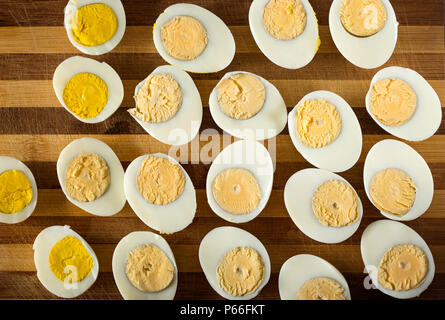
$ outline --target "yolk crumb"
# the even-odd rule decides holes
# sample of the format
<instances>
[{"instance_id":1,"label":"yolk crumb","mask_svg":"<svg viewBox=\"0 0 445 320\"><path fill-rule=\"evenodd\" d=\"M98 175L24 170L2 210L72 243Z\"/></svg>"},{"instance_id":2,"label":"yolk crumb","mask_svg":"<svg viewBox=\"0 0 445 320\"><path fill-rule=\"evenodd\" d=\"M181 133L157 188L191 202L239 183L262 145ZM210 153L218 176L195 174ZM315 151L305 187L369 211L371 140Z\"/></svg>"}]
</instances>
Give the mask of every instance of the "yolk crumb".
<instances>
[{"instance_id":1,"label":"yolk crumb","mask_svg":"<svg viewBox=\"0 0 445 320\"><path fill-rule=\"evenodd\" d=\"M9 170L0 174L0 212L8 214L16 213L24 209L30 202L32 198L32 187L30 182L24 173L18 170Z\"/></svg>"}]
</instances>

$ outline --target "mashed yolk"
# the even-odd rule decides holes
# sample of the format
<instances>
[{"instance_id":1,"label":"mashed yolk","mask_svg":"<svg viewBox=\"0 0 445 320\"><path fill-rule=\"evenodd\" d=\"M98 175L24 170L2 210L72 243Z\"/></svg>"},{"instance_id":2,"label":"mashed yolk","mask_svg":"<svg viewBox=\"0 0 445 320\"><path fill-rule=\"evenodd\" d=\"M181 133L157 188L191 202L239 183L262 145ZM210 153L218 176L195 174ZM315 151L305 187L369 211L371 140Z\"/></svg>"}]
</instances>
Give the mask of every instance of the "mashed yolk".
<instances>
[{"instance_id":1,"label":"mashed yolk","mask_svg":"<svg viewBox=\"0 0 445 320\"><path fill-rule=\"evenodd\" d=\"M352 34L359 37L365 37L370 36L380 31L383 27L386 21L386 11L385 7L380 0L343 0L340 10L340 19L345 29Z\"/></svg>"},{"instance_id":2,"label":"mashed yolk","mask_svg":"<svg viewBox=\"0 0 445 320\"><path fill-rule=\"evenodd\" d=\"M91 271L93 267L93 261L91 256L85 247L79 239L73 236L66 236L57 242L51 249L49 255L49 265L52 272L60 281L64 282L66 277L68 277L67 282L71 283L82 281Z\"/></svg>"},{"instance_id":3,"label":"mashed yolk","mask_svg":"<svg viewBox=\"0 0 445 320\"><path fill-rule=\"evenodd\" d=\"M0 213L11 214L19 212L25 208L30 202L32 198L32 187L30 182L24 173L18 170L8 170L0 173Z\"/></svg>"},{"instance_id":4,"label":"mashed yolk","mask_svg":"<svg viewBox=\"0 0 445 320\"><path fill-rule=\"evenodd\" d=\"M253 293L260 285L264 278L265 269L263 260L260 254L252 248L248 247L236 247L227 252L217 267L217 277L219 285L224 291L233 296L243 296Z\"/></svg>"},{"instance_id":5,"label":"mashed yolk","mask_svg":"<svg viewBox=\"0 0 445 320\"><path fill-rule=\"evenodd\" d=\"M149 76L137 93L136 98L136 108L130 109L128 111L142 121L147 122L157 123L166 121L174 117L181 107L182 99L182 91L177 81L170 74L155 74L150 76Z\"/></svg>"},{"instance_id":6,"label":"mashed yolk","mask_svg":"<svg viewBox=\"0 0 445 320\"><path fill-rule=\"evenodd\" d=\"M200 56L205 49L207 45L208 40L206 31L202 24L196 19L189 16L176 16L161 27L161 38L165 49L169 55L178 60L192 60Z\"/></svg>"},{"instance_id":7,"label":"mashed yolk","mask_svg":"<svg viewBox=\"0 0 445 320\"><path fill-rule=\"evenodd\" d=\"M414 203L416 195L416 186L410 177L404 172L397 169L390 168L381 171L372 178L370 185L370 196L375 206L381 211L399 216L405 215L412 207Z\"/></svg>"},{"instance_id":8,"label":"mashed yolk","mask_svg":"<svg viewBox=\"0 0 445 320\"><path fill-rule=\"evenodd\" d=\"M175 269L173 264L164 252L155 245L151 244L147 244L134 249L130 252L126 262L126 274L129 280L135 287L144 292L157 292L162 290L169 286L173 279Z\"/></svg>"},{"instance_id":9,"label":"mashed yolk","mask_svg":"<svg viewBox=\"0 0 445 320\"><path fill-rule=\"evenodd\" d=\"M296 131L302 143L312 148L321 148L333 142L337 138L341 131L342 125L341 117L338 111L334 105L323 99L315 99L313 100L307 100L302 103L297 110L296 121Z\"/></svg>"},{"instance_id":10,"label":"mashed yolk","mask_svg":"<svg viewBox=\"0 0 445 320\"><path fill-rule=\"evenodd\" d=\"M80 73L73 76L66 85L63 92L63 99L67 108L76 115L85 119L95 118L105 107L108 101L108 88L106 83L101 78L94 74L90 73Z\"/></svg>"},{"instance_id":11,"label":"mashed yolk","mask_svg":"<svg viewBox=\"0 0 445 320\"><path fill-rule=\"evenodd\" d=\"M334 280L324 277L320 277L318 278L314 278L307 281L302 285L298 291L296 299L299 300L345 300L344 290L340 284Z\"/></svg>"},{"instance_id":12,"label":"mashed yolk","mask_svg":"<svg viewBox=\"0 0 445 320\"><path fill-rule=\"evenodd\" d=\"M312 199L312 204L313 212L321 223L326 226L337 227L341 227L349 225L355 222L359 218L358 205L358 198L355 192L346 182L339 180L331 180L324 183L317 188Z\"/></svg>"},{"instance_id":13,"label":"mashed yolk","mask_svg":"<svg viewBox=\"0 0 445 320\"><path fill-rule=\"evenodd\" d=\"M73 16L70 22L74 39L79 43L85 46L95 46L100 45L110 40L114 35L117 29L117 19L115 14L109 6L101 3L95 3L80 7Z\"/></svg>"},{"instance_id":14,"label":"mashed yolk","mask_svg":"<svg viewBox=\"0 0 445 320\"><path fill-rule=\"evenodd\" d=\"M373 86L371 92L371 99L370 110L373 115L382 123L389 126L398 126L407 122L415 112L417 103L417 97L413 89L405 82L399 79L386 79L376 82Z\"/></svg>"},{"instance_id":15,"label":"mashed yolk","mask_svg":"<svg viewBox=\"0 0 445 320\"><path fill-rule=\"evenodd\" d=\"M260 202L261 198L261 191L255 176L247 170L239 168L232 169L227 169L216 176L213 183L213 195L215 200L222 209L233 214L246 214L254 210Z\"/></svg>"},{"instance_id":16,"label":"mashed yolk","mask_svg":"<svg viewBox=\"0 0 445 320\"><path fill-rule=\"evenodd\" d=\"M418 287L424 280L428 271L428 259L425 253L417 246L410 244L401 244L393 247L386 251L380 263L378 270L378 280L381 285L387 289L399 291L406 291Z\"/></svg>"},{"instance_id":17,"label":"mashed yolk","mask_svg":"<svg viewBox=\"0 0 445 320\"><path fill-rule=\"evenodd\" d=\"M262 17L264 26L268 33L277 39L282 40L288 40L293 39L302 34L306 26L307 21L306 12L304 7L299 0L270 0L264 8Z\"/></svg>"},{"instance_id":18,"label":"mashed yolk","mask_svg":"<svg viewBox=\"0 0 445 320\"><path fill-rule=\"evenodd\" d=\"M249 119L258 113L262 108L264 104L266 95L264 85L258 77L244 73L238 73L221 81L217 88L217 97L221 110L228 116L234 119L241 120Z\"/></svg>"},{"instance_id":19,"label":"mashed yolk","mask_svg":"<svg viewBox=\"0 0 445 320\"><path fill-rule=\"evenodd\" d=\"M137 186L138 190L145 200L152 204L161 205L169 204L179 198L185 189L185 176L180 166L165 158L152 156L147 156L143 161L137 175Z\"/></svg>"}]
</instances>

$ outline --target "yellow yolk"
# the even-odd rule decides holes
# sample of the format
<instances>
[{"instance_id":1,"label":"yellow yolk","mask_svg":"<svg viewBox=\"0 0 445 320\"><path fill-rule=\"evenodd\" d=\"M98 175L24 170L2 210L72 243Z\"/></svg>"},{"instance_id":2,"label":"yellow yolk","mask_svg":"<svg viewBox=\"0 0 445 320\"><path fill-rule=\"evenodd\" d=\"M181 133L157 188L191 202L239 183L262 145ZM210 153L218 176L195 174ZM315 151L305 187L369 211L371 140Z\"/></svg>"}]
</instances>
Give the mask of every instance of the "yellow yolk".
<instances>
[{"instance_id":1,"label":"yellow yolk","mask_svg":"<svg viewBox=\"0 0 445 320\"><path fill-rule=\"evenodd\" d=\"M406 291L418 287L424 280L428 272L428 259L423 250L416 246L411 244L401 244L393 247L386 251L380 263L378 270L378 280L381 285L387 289L398 291Z\"/></svg>"},{"instance_id":2,"label":"yellow yolk","mask_svg":"<svg viewBox=\"0 0 445 320\"><path fill-rule=\"evenodd\" d=\"M157 292L166 288L173 280L175 268L173 264L164 252L156 246L152 244L147 244L131 250L126 262L126 274L129 280L135 287L144 292Z\"/></svg>"},{"instance_id":3,"label":"yellow yolk","mask_svg":"<svg viewBox=\"0 0 445 320\"><path fill-rule=\"evenodd\" d=\"M299 0L270 0L264 8L262 17L264 26L268 33L277 39L282 40L289 40L297 37L302 34L306 26L307 21L306 12L304 7Z\"/></svg>"},{"instance_id":4,"label":"yellow yolk","mask_svg":"<svg viewBox=\"0 0 445 320\"><path fill-rule=\"evenodd\" d=\"M298 291L296 299L299 300L345 300L344 290L340 284L334 280L324 277L320 277L318 278L314 278L307 281L302 285Z\"/></svg>"},{"instance_id":5,"label":"yellow yolk","mask_svg":"<svg viewBox=\"0 0 445 320\"><path fill-rule=\"evenodd\" d=\"M95 3L80 7L73 16L70 22L74 39L79 43L85 46L95 46L100 45L110 40L116 32L118 22L115 14L109 6L101 3Z\"/></svg>"},{"instance_id":6,"label":"yellow yolk","mask_svg":"<svg viewBox=\"0 0 445 320\"><path fill-rule=\"evenodd\" d=\"M219 285L224 291L233 296L243 296L253 293L260 285L264 278L265 268L263 260L260 254L252 248L246 247L236 247L227 252L217 267L217 277Z\"/></svg>"},{"instance_id":7,"label":"yellow yolk","mask_svg":"<svg viewBox=\"0 0 445 320\"><path fill-rule=\"evenodd\" d=\"M95 118L105 107L108 101L108 88L105 82L101 78L94 74L90 73L80 73L73 76L66 85L63 92L63 99L66 107L76 115L85 119Z\"/></svg>"},{"instance_id":8,"label":"yellow yolk","mask_svg":"<svg viewBox=\"0 0 445 320\"><path fill-rule=\"evenodd\" d=\"M340 18L343 25L346 30L353 35L360 37L365 37L370 36L378 32L383 28L386 21L386 11L385 7L380 0L343 0L340 10Z\"/></svg>"},{"instance_id":9,"label":"yellow yolk","mask_svg":"<svg viewBox=\"0 0 445 320\"><path fill-rule=\"evenodd\" d=\"M161 157L147 156L143 161L137 175L137 186L138 190L145 200L152 204L165 205L177 200L181 195L185 188L185 176L180 166L167 159Z\"/></svg>"},{"instance_id":10,"label":"yellow yolk","mask_svg":"<svg viewBox=\"0 0 445 320\"><path fill-rule=\"evenodd\" d=\"M19 212L25 208L30 202L32 198L32 188L31 184L29 180L24 173L18 170L8 170L0 173L0 213L11 214Z\"/></svg>"},{"instance_id":11,"label":"yellow yolk","mask_svg":"<svg viewBox=\"0 0 445 320\"><path fill-rule=\"evenodd\" d=\"M79 282L86 278L93 268L93 261L91 256L85 247L79 239L73 236L66 236L57 242L51 249L49 255L49 265L52 272L60 281L64 282L66 277L68 277L67 282L71 283L75 282Z\"/></svg>"},{"instance_id":12,"label":"yellow yolk","mask_svg":"<svg viewBox=\"0 0 445 320\"><path fill-rule=\"evenodd\" d=\"M202 24L196 19L189 16L176 16L161 27L161 38L165 49L169 55L176 59L185 61L194 59L201 55L207 45L208 40L206 31Z\"/></svg>"},{"instance_id":13,"label":"yellow yolk","mask_svg":"<svg viewBox=\"0 0 445 320\"><path fill-rule=\"evenodd\" d=\"M338 111L334 105L323 99L315 99L313 100L307 100L302 103L297 110L296 121L296 131L302 143L312 148L321 148L333 142L337 138L341 131L342 125L341 117Z\"/></svg>"}]
</instances>

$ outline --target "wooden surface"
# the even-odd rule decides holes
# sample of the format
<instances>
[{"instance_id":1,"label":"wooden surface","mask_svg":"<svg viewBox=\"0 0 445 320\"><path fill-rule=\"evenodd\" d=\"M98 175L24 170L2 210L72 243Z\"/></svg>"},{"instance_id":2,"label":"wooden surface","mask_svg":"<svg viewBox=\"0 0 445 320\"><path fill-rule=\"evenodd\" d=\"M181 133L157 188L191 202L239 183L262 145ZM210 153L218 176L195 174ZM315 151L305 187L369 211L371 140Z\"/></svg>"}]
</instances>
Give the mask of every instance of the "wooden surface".
<instances>
[{"instance_id":1,"label":"wooden surface","mask_svg":"<svg viewBox=\"0 0 445 320\"><path fill-rule=\"evenodd\" d=\"M33 261L32 243L41 229L53 225L70 225L91 244L99 259L100 272L96 283L80 299L121 299L111 272L111 256L117 242L129 232L148 229L126 205L123 211L113 217L103 218L85 213L67 201L58 184L55 165L60 151L72 140L84 136L95 137L107 143L114 149L124 166L141 154L168 151L169 146L160 143L145 133L125 110L133 106L132 93L136 84L156 67L165 63L155 50L151 37L152 26L157 16L174 0L153 1L143 0L123 1L127 19L127 29L121 44L112 52L95 58L107 62L120 74L125 86L125 97L121 108L107 121L94 125L83 124L67 113L58 102L51 85L52 76L56 66L66 58L80 53L69 43L63 27L63 10L67 0L0 0L0 154L15 157L25 162L34 173L39 189L39 198L35 212L27 221L14 225L0 224L0 299L29 299L56 298L38 282ZM364 97L375 70L363 70L355 67L344 59L334 46L328 30L328 14L331 0L310 0L320 22L321 47L313 61L305 68L298 70L284 70L266 59L254 42L248 27L248 12L250 1L230 0L192 1L210 10L222 18L233 32L237 47L237 53L231 65L220 73L192 75L201 93L204 109L204 117L201 129L214 128L221 133L211 118L207 105L209 92L225 72L239 70L254 72L272 81L282 93L289 110L308 92L319 89L331 90L343 96L353 107L362 127L364 144L360 160L353 168L342 174L357 190L364 206L364 217L358 231L348 241L335 245L320 244L303 235L292 222L284 206L283 189L286 181L296 171L310 166L297 152L292 144L286 128L276 140L277 162L272 195L264 211L253 221L238 226L256 235L268 249L272 265L272 278L257 298L278 299L278 273L283 261L296 254L311 253L326 259L338 268L347 279L353 299L389 299L377 290L366 290L363 285L365 278L359 245L362 232L368 224L382 217L369 201L364 193L362 179L363 161L372 144L390 137L369 118L364 107ZM400 24L397 47L391 59L385 66L396 65L413 68L424 76L436 90L443 104L445 100L444 9L442 0L391 0ZM183 231L165 237L174 251L179 271L178 299L220 299L207 282L200 268L197 255L200 241L210 229L229 224L210 211L205 194L205 179L209 164L183 164L197 188L198 209L195 220ZM436 135L424 142L410 143L428 162L434 176L435 192L431 207L422 217L407 224L418 232L430 246L436 262L436 275L430 287L420 298L427 299L445 299L445 127L443 123Z\"/></svg>"}]
</instances>

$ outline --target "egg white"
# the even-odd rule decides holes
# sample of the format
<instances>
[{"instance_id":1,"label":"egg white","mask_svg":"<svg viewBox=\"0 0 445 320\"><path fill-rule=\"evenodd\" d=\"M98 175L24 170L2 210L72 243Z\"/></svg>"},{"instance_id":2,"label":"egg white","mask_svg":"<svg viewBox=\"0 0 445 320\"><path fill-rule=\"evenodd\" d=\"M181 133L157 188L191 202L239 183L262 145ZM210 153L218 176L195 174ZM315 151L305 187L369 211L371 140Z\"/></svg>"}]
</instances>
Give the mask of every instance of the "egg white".
<instances>
[{"instance_id":1,"label":"egg white","mask_svg":"<svg viewBox=\"0 0 445 320\"><path fill-rule=\"evenodd\" d=\"M114 279L120 293L125 300L171 300L175 297L178 281L178 272L173 252L165 239L161 236L148 231L139 231L137 232L131 232L119 241L114 251L112 259L112 267ZM175 269L172 281L166 288L158 292L144 292L135 287L129 280L126 274L126 262L131 251L146 244L154 244L164 252L173 264Z\"/></svg>"},{"instance_id":2,"label":"egg white","mask_svg":"<svg viewBox=\"0 0 445 320\"><path fill-rule=\"evenodd\" d=\"M124 178L124 171L121 163L115 153L108 145L101 141L93 138L82 138L73 141L64 148L60 154L57 163L57 173L59 182L63 192L69 201L81 209L89 213L100 216L110 216L120 212L123 208L126 201L123 184ZM65 174L68 166L72 159L82 153L93 153L102 157L106 162L109 168L111 181L109 186L103 195L95 200L87 202L78 201L69 196L65 187Z\"/></svg>"},{"instance_id":3,"label":"egg white","mask_svg":"<svg viewBox=\"0 0 445 320\"><path fill-rule=\"evenodd\" d=\"M103 121L110 117L118 108L122 102L124 94L123 84L119 76L115 70L105 62L102 63L92 59L79 56L73 56L63 61L56 69L53 76L53 87L56 95L61 105L72 115L79 120L85 123L98 123ZM85 72L95 74L105 82L108 88L108 99L107 103L101 112L95 118L82 118L72 112L66 105L63 98L63 92L70 79L76 74Z\"/></svg>"},{"instance_id":4,"label":"egg white","mask_svg":"<svg viewBox=\"0 0 445 320\"><path fill-rule=\"evenodd\" d=\"M209 99L209 107L212 117L218 126L223 130L233 136L242 139L249 139L263 140L273 138L283 130L286 125L287 115L287 111L285 103L280 93L274 85L265 79L252 73L241 71L235 71L226 73L211 92ZM226 115L221 109L218 100L217 88L221 81L234 75L240 73L245 73L257 77L263 84L265 88L265 100L262 109L250 119L242 120L234 119Z\"/></svg>"},{"instance_id":5,"label":"egg white","mask_svg":"<svg viewBox=\"0 0 445 320\"><path fill-rule=\"evenodd\" d=\"M170 6L162 13L158 17L154 26L153 33L153 41L158 52L166 62L187 71L197 73L210 73L219 71L227 67L233 59L235 54L235 42L232 33L224 22L217 16L208 10L193 4L178 3ZM192 60L185 61L174 58L168 54L163 45L161 34L162 27L169 21L176 16L189 16L196 19L202 24L206 31L208 40L207 45L203 52L199 56Z\"/></svg>"},{"instance_id":6,"label":"egg white","mask_svg":"<svg viewBox=\"0 0 445 320\"><path fill-rule=\"evenodd\" d=\"M406 68L392 66L378 71L373 78L368 92L366 96L366 108L369 114L378 125L387 132L397 137L411 141L419 141L427 139L433 135L439 129L442 119L442 112L440 100L437 94L430 84L416 71ZM415 91L417 98L417 106L413 115L405 124L398 126L388 126L380 122L370 111L371 103L371 93L373 85L380 80L390 79L388 78L396 78L405 81Z\"/></svg>"},{"instance_id":7,"label":"egg white","mask_svg":"<svg viewBox=\"0 0 445 320\"><path fill-rule=\"evenodd\" d=\"M380 211L382 215L389 219L405 221L413 220L421 216L429 207L432 201L434 190L434 184L432 174L426 161L412 148L406 144L400 141L390 139L386 139L375 144L370 150L365 159L363 176L365 191L372 204L370 193L370 186L372 178L380 171L390 168L398 169L404 171L413 181L416 186L416 195L414 203L411 209L404 215L400 217L386 212Z\"/></svg>"},{"instance_id":8,"label":"egg white","mask_svg":"<svg viewBox=\"0 0 445 320\"><path fill-rule=\"evenodd\" d=\"M125 194L129 204L138 217L149 227L162 233L169 234L183 230L193 221L196 211L197 206L196 199L196 192L192 182L188 174L178 162L170 156L160 153L140 156L132 161L125 172L124 185ZM158 205L150 203L141 195L137 187L137 177L138 171L143 161L148 156L161 157L167 159L180 166L186 179L184 191L177 200L165 205Z\"/></svg>"},{"instance_id":9,"label":"egg white","mask_svg":"<svg viewBox=\"0 0 445 320\"><path fill-rule=\"evenodd\" d=\"M273 163L270 154L262 144L253 140L239 140L223 149L214 160L208 171L206 182L206 189L207 199L212 211L225 220L234 223L242 223L250 221L260 214L268 202L271 192L273 184L273 171L274 173ZM239 215L228 212L221 208L214 198L213 193L213 183L217 175L230 168L239 168L246 169L255 176L261 191L261 199L257 207L252 211L246 214Z\"/></svg>"},{"instance_id":10,"label":"egg white","mask_svg":"<svg viewBox=\"0 0 445 320\"><path fill-rule=\"evenodd\" d=\"M295 38L290 40L280 40L275 38L265 29L262 18L264 8L270 0L253 0L249 10L249 23L250 29L256 43L264 55L275 64L281 67L289 69L296 69L304 67L312 61L318 49L319 34L317 18L313 9L308 0L300 0L305 9L307 18L306 26L302 34Z\"/></svg>"},{"instance_id":11,"label":"egg white","mask_svg":"<svg viewBox=\"0 0 445 320\"><path fill-rule=\"evenodd\" d=\"M353 235L359 227L363 214L363 207L360 199L354 188L343 178L336 174L326 170L309 168L309 169L300 170L290 177L285 186L284 191L284 200L286 208L292 220L295 224L304 234L317 241L325 243L338 243L347 239ZM321 224L315 215L312 208L312 199L314 194L318 187L329 180L340 180L348 184L354 191L357 195L358 201L358 208L359 218L353 223L347 226L341 227L332 227Z\"/></svg>"},{"instance_id":12,"label":"egg white","mask_svg":"<svg viewBox=\"0 0 445 320\"><path fill-rule=\"evenodd\" d=\"M329 15L329 27L332 38L337 48L346 59L353 64L361 68L370 69L379 67L388 61L393 53L397 42L398 32L398 24L394 10L389 0L381 0L386 9L387 17L384 27L377 33L368 37L358 37L351 34L345 29L341 21L340 14L341 5L343 0L334 0L331 5Z\"/></svg>"},{"instance_id":13,"label":"egg white","mask_svg":"<svg viewBox=\"0 0 445 320\"><path fill-rule=\"evenodd\" d=\"M346 300L351 300L350 290L347 281L339 271L335 267L325 260L317 256L308 254L299 254L301 255L296 255L288 259L282 266L280 270L278 282L279 282L279 292L281 300L296 300L298 291L305 282L313 278L326 277L336 281L342 286Z\"/></svg>"},{"instance_id":14,"label":"egg white","mask_svg":"<svg viewBox=\"0 0 445 320\"><path fill-rule=\"evenodd\" d=\"M216 228L207 233L200 243L199 250L199 261L207 280L215 292L224 298L231 300L249 300L255 298L269 281L271 270L270 260L266 249L259 239L248 232L235 227L226 226ZM221 260L227 252L236 247L249 247L255 249L261 256L263 260L265 269L264 279L259 286L253 293L243 296L232 296L220 288L217 278L217 268Z\"/></svg>"},{"instance_id":15,"label":"egg white","mask_svg":"<svg viewBox=\"0 0 445 320\"><path fill-rule=\"evenodd\" d=\"M20 211L16 213L12 214L8 214L0 212L0 223L15 224L23 221L30 217L34 210L37 202L38 192L36 181L30 169L22 162L14 158L6 156L0 156L0 174L6 171L13 170L18 170L25 174L31 185L32 189L32 197L30 203L24 208Z\"/></svg>"},{"instance_id":16,"label":"egg white","mask_svg":"<svg viewBox=\"0 0 445 320\"><path fill-rule=\"evenodd\" d=\"M289 134L294 145L298 152L311 164L321 169L326 169L335 172L342 172L351 168L358 160L360 156L362 148L362 131L358 120L354 112L348 103L343 98L336 94L328 91L314 91L303 97L288 115L288 122ZM341 132L335 140L326 146L321 148L311 148L302 143L296 131L296 118L297 110L304 101L314 99L325 99L336 107L341 117L342 123Z\"/></svg>"},{"instance_id":17,"label":"egg white","mask_svg":"<svg viewBox=\"0 0 445 320\"><path fill-rule=\"evenodd\" d=\"M170 119L164 122L158 123L145 122L130 114L141 126L145 131L156 139L163 143L173 145L183 145L193 140L198 133L201 125L203 113L201 98L198 90L192 78L184 71L176 67L166 65L158 67L145 79L136 86L134 94L135 100L139 90L143 85L149 76L155 74L167 74L173 77L178 83L182 92L182 100L180 108L176 114Z\"/></svg>"},{"instance_id":18,"label":"egg white","mask_svg":"<svg viewBox=\"0 0 445 320\"><path fill-rule=\"evenodd\" d=\"M44 287L53 294L62 298L74 298L82 294L91 287L96 280L99 272L99 264L95 253L88 243L77 233L71 229L69 225L63 226L50 226L41 231L35 240L33 245L34 255L34 261L37 271L37 277ZM67 283L66 285L55 276L51 270L48 261L50 252L53 246L59 241L66 236L72 236L79 239L90 255L93 261L93 266L90 273L81 281L76 283L71 284Z\"/></svg>"},{"instance_id":19,"label":"egg white","mask_svg":"<svg viewBox=\"0 0 445 320\"><path fill-rule=\"evenodd\" d=\"M121 41L125 32L126 26L126 20L125 11L121 1L119 0L70 0L64 10L64 24L69 40L73 46L83 53L90 55L102 55L114 49ZM74 39L70 22L73 16L78 9L83 6L97 3L103 3L110 7L113 11L117 20L117 30L111 39L104 43L96 46L85 46L78 42Z\"/></svg>"},{"instance_id":20,"label":"egg white","mask_svg":"<svg viewBox=\"0 0 445 320\"><path fill-rule=\"evenodd\" d=\"M373 284L378 290L390 296L401 299L407 299L419 296L424 291L428 288L434 278L435 268L434 260L431 252L427 244L417 232L400 222L388 220L380 220L372 223L364 230L360 243L362 257L365 267ZM380 285L378 281L378 268L381 260L386 251L392 247L402 244L412 244L417 246L423 250L428 259L428 272L423 282L416 288L405 291L401 291L389 290Z\"/></svg>"}]
</instances>

